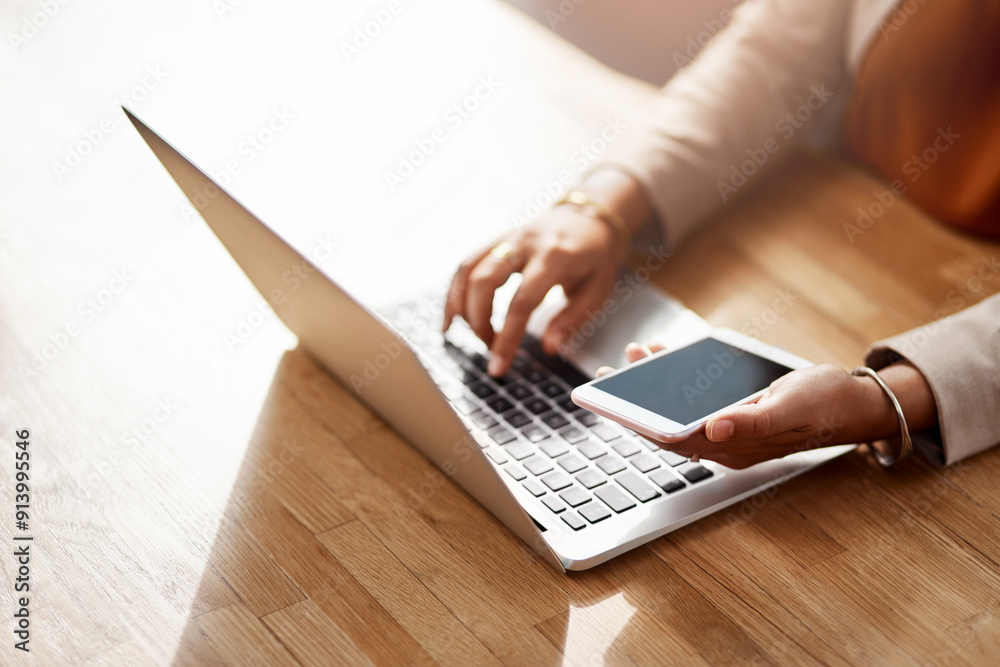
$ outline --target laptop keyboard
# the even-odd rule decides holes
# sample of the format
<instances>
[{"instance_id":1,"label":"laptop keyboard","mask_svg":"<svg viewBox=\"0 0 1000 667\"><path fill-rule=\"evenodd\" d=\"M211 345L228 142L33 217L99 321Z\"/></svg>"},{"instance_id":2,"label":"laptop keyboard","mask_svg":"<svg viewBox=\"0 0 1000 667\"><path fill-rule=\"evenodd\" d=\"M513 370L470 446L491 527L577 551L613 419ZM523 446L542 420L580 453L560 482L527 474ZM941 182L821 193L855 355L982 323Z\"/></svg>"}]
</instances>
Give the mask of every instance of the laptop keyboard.
<instances>
[{"instance_id":1,"label":"laptop keyboard","mask_svg":"<svg viewBox=\"0 0 1000 667\"><path fill-rule=\"evenodd\" d=\"M712 469L670 451L666 451L632 431L577 406L570 398L571 389L590 380L575 368L558 357L546 355L537 339L527 335L506 376L496 379L486 373L488 359L477 350L468 329L459 336L431 334L424 327L414 341L432 378L467 423L487 434L479 443L494 464L536 498L575 532L697 485L709 484L716 476ZM396 322L397 328L407 335L407 322Z\"/></svg>"}]
</instances>

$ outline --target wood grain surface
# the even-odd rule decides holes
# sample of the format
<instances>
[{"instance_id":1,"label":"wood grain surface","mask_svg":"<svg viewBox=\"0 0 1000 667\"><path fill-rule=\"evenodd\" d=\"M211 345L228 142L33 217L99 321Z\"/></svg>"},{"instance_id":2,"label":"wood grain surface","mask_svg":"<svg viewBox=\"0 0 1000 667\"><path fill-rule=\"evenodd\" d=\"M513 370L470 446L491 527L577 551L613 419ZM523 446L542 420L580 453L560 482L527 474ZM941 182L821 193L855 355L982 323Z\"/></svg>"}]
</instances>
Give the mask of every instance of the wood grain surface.
<instances>
[{"instance_id":1,"label":"wood grain surface","mask_svg":"<svg viewBox=\"0 0 1000 667\"><path fill-rule=\"evenodd\" d=\"M502 228L608 119L640 109L651 89L610 72L508 7L490 1L408 3L349 69L339 48L382 4L333 8L300 3L187 2L151 5L103 2L65 5L2 58L4 159L0 163L0 545L12 553L14 431L31 431L31 654L13 649L15 560L1 556L2 665L322 665L995 664L1000 647L1000 450L939 471L917 458L885 473L860 450L586 572L558 574L312 361L275 317L257 310L257 293L202 224L187 219L181 198L116 108L123 96L205 164L221 166L279 99L290 99L300 119L260 161L244 161L232 189L301 244L316 238L317 229L338 235L337 272L367 285L408 283L441 271ZM859 237L844 230L886 185L840 158L801 153L679 248L652 280L712 323L747 332L816 361L854 367L871 342L953 312L1000 290L1000 275L975 278L1000 247L943 227L903 200L896 201ZM387 192L381 176L410 141L482 75L484 65L498 74L505 91L440 146L439 154L399 192ZM0 11L8 31L21 36L41 4L15 1ZM114 128L68 172L54 167L106 121ZM308 113L320 81L337 81L336 92L314 103L336 118L325 125ZM333 152L311 134L329 126L346 148ZM314 221L306 213L333 207L337 213ZM430 480L435 492L422 498L414 491ZM336 65L312 68L321 54ZM146 77L158 65L162 83Z\"/></svg>"}]
</instances>

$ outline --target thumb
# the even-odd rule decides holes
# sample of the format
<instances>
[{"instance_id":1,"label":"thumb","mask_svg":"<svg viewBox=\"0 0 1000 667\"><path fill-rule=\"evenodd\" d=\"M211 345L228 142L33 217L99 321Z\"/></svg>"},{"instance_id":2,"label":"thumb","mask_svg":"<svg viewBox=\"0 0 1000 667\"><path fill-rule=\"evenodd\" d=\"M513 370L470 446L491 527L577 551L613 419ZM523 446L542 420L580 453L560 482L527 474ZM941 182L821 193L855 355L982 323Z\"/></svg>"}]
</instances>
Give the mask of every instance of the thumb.
<instances>
[{"instance_id":1,"label":"thumb","mask_svg":"<svg viewBox=\"0 0 1000 667\"><path fill-rule=\"evenodd\" d=\"M787 421L779 403L754 403L732 408L710 419L706 424L706 436L710 441L717 442L732 440L753 440L765 438L788 430Z\"/></svg>"}]
</instances>

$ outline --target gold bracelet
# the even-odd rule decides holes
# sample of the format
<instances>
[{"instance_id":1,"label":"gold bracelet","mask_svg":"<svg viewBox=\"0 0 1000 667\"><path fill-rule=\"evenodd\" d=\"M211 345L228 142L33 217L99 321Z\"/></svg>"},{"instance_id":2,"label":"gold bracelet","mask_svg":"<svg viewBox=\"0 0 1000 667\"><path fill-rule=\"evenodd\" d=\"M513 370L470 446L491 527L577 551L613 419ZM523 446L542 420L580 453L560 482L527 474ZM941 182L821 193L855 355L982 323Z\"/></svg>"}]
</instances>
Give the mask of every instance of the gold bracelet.
<instances>
[{"instance_id":1,"label":"gold bracelet","mask_svg":"<svg viewBox=\"0 0 1000 667\"><path fill-rule=\"evenodd\" d=\"M579 190L570 190L564 198L554 205L557 206L568 203L592 209L595 216L611 228L618 240L621 257L626 254L631 242L631 234L623 218L601 204L591 199L583 192Z\"/></svg>"},{"instance_id":2,"label":"gold bracelet","mask_svg":"<svg viewBox=\"0 0 1000 667\"><path fill-rule=\"evenodd\" d=\"M869 442L869 448L880 465L887 468L907 458L912 453L912 442L904 415L901 407L893 392L875 370L865 366L861 366L854 369L851 374L855 376L867 376L872 378L880 387L889 399L896 412L901 432L901 447L898 455L894 456L884 454L878 450Z\"/></svg>"}]
</instances>

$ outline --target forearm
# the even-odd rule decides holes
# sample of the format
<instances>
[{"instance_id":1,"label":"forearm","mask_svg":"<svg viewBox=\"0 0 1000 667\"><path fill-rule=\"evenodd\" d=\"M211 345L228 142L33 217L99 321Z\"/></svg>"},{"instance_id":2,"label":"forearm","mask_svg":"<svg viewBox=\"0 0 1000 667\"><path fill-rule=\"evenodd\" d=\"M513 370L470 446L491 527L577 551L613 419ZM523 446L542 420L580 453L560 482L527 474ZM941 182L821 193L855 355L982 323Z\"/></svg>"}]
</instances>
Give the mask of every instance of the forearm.
<instances>
[{"instance_id":1,"label":"forearm","mask_svg":"<svg viewBox=\"0 0 1000 667\"><path fill-rule=\"evenodd\" d=\"M679 72L644 111L644 117L616 143L601 165L613 165L635 177L646 188L655 210L660 214L664 237L672 245L678 244L684 236L748 185L791 153L790 147L803 139L805 125L841 84L846 74L846 26L852 3L847 0L816 0L810 3L793 0L764 0L742 4L729 27L721 31L692 63Z\"/></svg>"}]
</instances>

